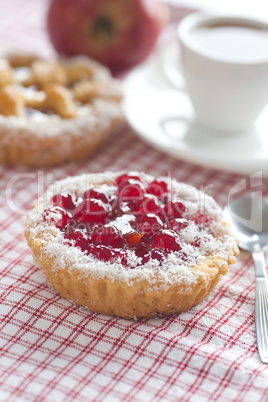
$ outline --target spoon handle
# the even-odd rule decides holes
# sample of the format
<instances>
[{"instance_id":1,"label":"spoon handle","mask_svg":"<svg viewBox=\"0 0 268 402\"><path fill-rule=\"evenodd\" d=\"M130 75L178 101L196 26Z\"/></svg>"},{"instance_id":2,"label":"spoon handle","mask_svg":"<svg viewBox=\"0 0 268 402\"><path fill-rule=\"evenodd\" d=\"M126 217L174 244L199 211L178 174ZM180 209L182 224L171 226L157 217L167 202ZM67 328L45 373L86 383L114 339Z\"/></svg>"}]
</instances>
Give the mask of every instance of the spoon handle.
<instances>
[{"instance_id":1,"label":"spoon handle","mask_svg":"<svg viewBox=\"0 0 268 402\"><path fill-rule=\"evenodd\" d=\"M264 255L262 251L258 251L253 253L253 257L255 265L256 279L256 300L255 304L256 314L256 327L257 341L259 353L261 359L263 363L268 363L268 286L266 269L265 264Z\"/></svg>"}]
</instances>

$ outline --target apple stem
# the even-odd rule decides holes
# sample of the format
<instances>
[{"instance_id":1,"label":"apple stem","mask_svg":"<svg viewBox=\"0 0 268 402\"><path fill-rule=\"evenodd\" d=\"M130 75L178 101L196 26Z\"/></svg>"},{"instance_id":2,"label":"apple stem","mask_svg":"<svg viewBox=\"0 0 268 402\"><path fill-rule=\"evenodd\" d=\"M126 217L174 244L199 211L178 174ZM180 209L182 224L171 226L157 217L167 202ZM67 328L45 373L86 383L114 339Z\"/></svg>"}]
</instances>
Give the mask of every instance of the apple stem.
<instances>
[{"instance_id":1,"label":"apple stem","mask_svg":"<svg viewBox=\"0 0 268 402\"><path fill-rule=\"evenodd\" d=\"M105 41L108 39L110 39L114 31L114 25L109 17L105 16L100 16L94 24L92 30L94 37L99 41Z\"/></svg>"}]
</instances>

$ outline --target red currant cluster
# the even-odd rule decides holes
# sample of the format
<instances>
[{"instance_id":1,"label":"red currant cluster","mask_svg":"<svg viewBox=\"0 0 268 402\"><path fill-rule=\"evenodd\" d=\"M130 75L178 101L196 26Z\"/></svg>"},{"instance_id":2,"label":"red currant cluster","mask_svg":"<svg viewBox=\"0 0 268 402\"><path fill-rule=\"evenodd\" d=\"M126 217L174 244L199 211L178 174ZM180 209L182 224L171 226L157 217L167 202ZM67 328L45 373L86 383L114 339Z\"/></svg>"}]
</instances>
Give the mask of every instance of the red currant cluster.
<instances>
[{"instance_id":1,"label":"red currant cluster","mask_svg":"<svg viewBox=\"0 0 268 402\"><path fill-rule=\"evenodd\" d=\"M120 260L123 265L127 265L127 255L129 249L133 250L137 256L142 258L142 264L154 259L163 262L169 252L180 252L182 248L179 233L189 225L189 220L185 219L186 208L182 200L172 200L171 193L166 179L155 179L149 185L140 174L125 173L116 178L116 186L111 186L109 190L102 191L102 187L86 190L82 197L77 198L73 194L65 193L54 195L52 201L54 206L44 212L44 219L54 211L62 216L54 221L55 226L62 231L67 242L78 247L83 251L101 260L108 261ZM129 230L124 234L116 224L116 220L119 217L128 223ZM197 216L194 221L201 219L209 220L204 216ZM198 247L198 239L194 245Z\"/></svg>"}]
</instances>

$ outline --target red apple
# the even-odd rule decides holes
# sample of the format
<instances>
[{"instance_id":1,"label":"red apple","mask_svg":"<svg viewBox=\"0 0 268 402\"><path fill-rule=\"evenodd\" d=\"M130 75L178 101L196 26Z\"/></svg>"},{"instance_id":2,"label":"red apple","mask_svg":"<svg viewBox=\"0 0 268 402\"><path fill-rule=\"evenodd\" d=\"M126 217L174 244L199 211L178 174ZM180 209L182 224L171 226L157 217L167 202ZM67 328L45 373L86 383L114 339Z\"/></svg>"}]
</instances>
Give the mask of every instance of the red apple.
<instances>
[{"instance_id":1,"label":"red apple","mask_svg":"<svg viewBox=\"0 0 268 402\"><path fill-rule=\"evenodd\" d=\"M143 61L153 49L159 34L167 18L167 6L159 0L51 0L47 17L47 27L51 41L57 52L67 56L85 54L99 61L110 68L114 74L126 70Z\"/></svg>"}]
</instances>

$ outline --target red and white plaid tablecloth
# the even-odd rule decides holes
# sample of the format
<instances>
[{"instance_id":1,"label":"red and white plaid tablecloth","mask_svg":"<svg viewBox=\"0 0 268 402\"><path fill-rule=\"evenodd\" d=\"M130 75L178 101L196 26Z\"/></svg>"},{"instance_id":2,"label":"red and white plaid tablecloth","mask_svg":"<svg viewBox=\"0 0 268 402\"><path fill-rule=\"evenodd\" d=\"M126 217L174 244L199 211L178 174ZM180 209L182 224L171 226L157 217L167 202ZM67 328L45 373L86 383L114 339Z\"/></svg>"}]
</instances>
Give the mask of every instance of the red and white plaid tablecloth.
<instances>
[{"instance_id":1,"label":"red and white plaid tablecloth","mask_svg":"<svg viewBox=\"0 0 268 402\"><path fill-rule=\"evenodd\" d=\"M249 178L199 167L171 158L148 146L135 136L130 130L125 128L92 157L85 161L60 168L41 171L19 167L1 167L0 174L0 300L0 401L180 401L268 401L268 366L261 363L258 355L255 334L254 304L255 300L254 268L249 254L242 253L230 272L204 302L187 312L175 317L136 322L92 313L76 307L48 288L41 273L34 265L23 234L25 215L34 199L54 180L84 172L127 169L142 170L155 175L171 175L181 181L185 181L199 188L205 188L223 206L226 202L230 189L240 181ZM0 47L26 48L47 55L53 54L44 30L45 0L8 0L1 3ZM263 180L263 186L267 186L267 180Z\"/></svg>"}]
</instances>

